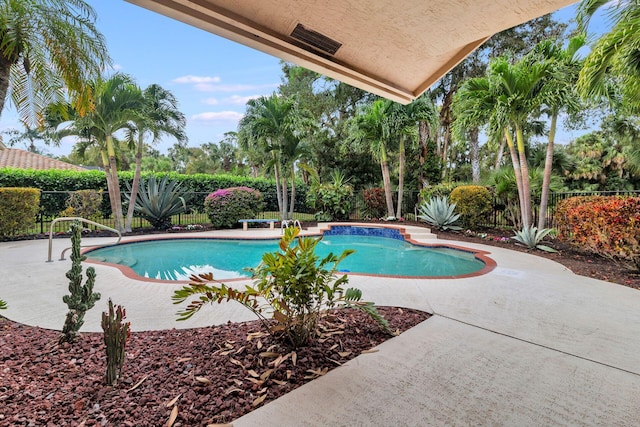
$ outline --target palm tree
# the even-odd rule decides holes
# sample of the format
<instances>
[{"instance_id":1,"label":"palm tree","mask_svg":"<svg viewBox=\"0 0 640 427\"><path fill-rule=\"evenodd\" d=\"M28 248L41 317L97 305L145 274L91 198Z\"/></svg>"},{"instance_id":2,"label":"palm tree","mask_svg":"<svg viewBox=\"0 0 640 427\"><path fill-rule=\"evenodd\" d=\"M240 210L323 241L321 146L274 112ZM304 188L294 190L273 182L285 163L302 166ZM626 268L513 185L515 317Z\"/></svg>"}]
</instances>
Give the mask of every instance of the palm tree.
<instances>
[{"instance_id":1,"label":"palm tree","mask_svg":"<svg viewBox=\"0 0 640 427\"><path fill-rule=\"evenodd\" d=\"M296 114L295 105L292 100L274 94L269 97L261 97L248 101L246 114L240 121L238 131L238 142L243 150L258 149L263 152L271 154L271 165L274 171L276 183L276 196L282 221L288 219L289 214L288 187L289 176L293 179L293 174L289 175L289 170L293 169L295 160L291 160L291 154L296 151L291 146L296 146L300 141L295 132L296 128ZM295 205L295 185L290 198L291 205Z\"/></svg>"},{"instance_id":2,"label":"palm tree","mask_svg":"<svg viewBox=\"0 0 640 427\"><path fill-rule=\"evenodd\" d=\"M389 168L389 164L388 151L392 142L392 128L390 119L393 102L379 99L366 106L362 113L354 117L351 123L352 128L351 137L356 143L365 144L367 148L371 150L380 162L387 209L387 216L390 218L394 217L394 213Z\"/></svg>"},{"instance_id":3,"label":"palm tree","mask_svg":"<svg viewBox=\"0 0 640 427\"><path fill-rule=\"evenodd\" d=\"M639 58L640 35L638 24L640 20L640 6L637 1L622 1L614 2L603 0L584 0L578 5L577 16L577 21L581 30L586 31L591 18L599 9L606 8L612 27L609 32L601 36L593 46L589 55L585 58L584 65L579 75L578 88L585 97L594 98L609 98L610 89L607 84L612 76L617 77L616 84L621 86L627 102L635 108L640 107L640 64Z\"/></svg>"},{"instance_id":4,"label":"palm tree","mask_svg":"<svg viewBox=\"0 0 640 427\"><path fill-rule=\"evenodd\" d=\"M68 104L64 115L55 115L60 106L50 106L49 124L56 129L62 124L66 122L65 127L57 130L58 137L71 136L78 136L84 144L97 144L100 149L103 166L105 170L110 201L116 229L124 231L124 222L116 158L116 146L114 134L122 130L133 132L134 128L133 121L139 117L138 112L142 110L143 102L142 92L130 77L119 72L107 79L99 79L89 83L93 96L93 109L82 116ZM64 120L67 116L71 121Z\"/></svg>"},{"instance_id":5,"label":"palm tree","mask_svg":"<svg viewBox=\"0 0 640 427\"><path fill-rule=\"evenodd\" d=\"M110 63L104 38L94 25L96 17L94 10L84 0L0 0L0 115L9 91L13 103L17 108L21 121L33 129L43 125L42 114L49 104L62 101L64 86L69 91L72 98L76 100L74 107L79 113L84 113L89 106L90 92L86 90L85 82L99 77L106 64Z\"/></svg>"},{"instance_id":6,"label":"palm tree","mask_svg":"<svg viewBox=\"0 0 640 427\"><path fill-rule=\"evenodd\" d=\"M428 96L424 94L408 105L402 105L394 102L389 108L391 125L393 129L394 136L398 141L398 197L395 217L400 218L402 215L402 208L404 184L405 154L405 148L406 142L413 144L419 139L419 123L425 123L433 125L437 118L437 114L432 101Z\"/></svg>"},{"instance_id":7,"label":"palm tree","mask_svg":"<svg viewBox=\"0 0 640 427\"><path fill-rule=\"evenodd\" d=\"M547 62L550 66L548 77L544 80L544 96L545 111L550 120L550 125L541 192L540 206L538 222L538 229L545 229L546 222L549 191L553 166L554 145L558 118L559 114L564 110L575 113L579 108L579 100L575 87L582 64L581 60L577 56L577 52L585 43L585 36L576 36L570 40L565 50L556 43L550 40L539 43L528 57L523 58L525 62L530 61L536 62L541 61Z\"/></svg>"},{"instance_id":8,"label":"palm tree","mask_svg":"<svg viewBox=\"0 0 640 427\"><path fill-rule=\"evenodd\" d=\"M172 136L180 142L187 142L187 137L184 130L186 123L186 118L178 109L178 102L174 95L169 91L156 84L151 84L143 91L141 108L133 121L135 125L135 133L137 137L135 171L131 191L131 195L126 218L125 231L130 232L133 218L135 203L139 187L143 151L145 146L145 137L150 135L152 144L164 136ZM133 138L133 132L129 135Z\"/></svg>"}]
</instances>

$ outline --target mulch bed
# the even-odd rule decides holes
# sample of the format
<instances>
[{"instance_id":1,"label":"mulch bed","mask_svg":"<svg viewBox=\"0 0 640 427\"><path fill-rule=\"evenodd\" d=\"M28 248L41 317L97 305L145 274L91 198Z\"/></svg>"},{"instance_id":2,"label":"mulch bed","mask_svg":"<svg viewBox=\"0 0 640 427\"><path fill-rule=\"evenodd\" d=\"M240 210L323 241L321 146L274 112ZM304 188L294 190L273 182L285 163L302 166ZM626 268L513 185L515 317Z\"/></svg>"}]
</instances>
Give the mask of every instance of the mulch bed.
<instances>
[{"instance_id":1,"label":"mulch bed","mask_svg":"<svg viewBox=\"0 0 640 427\"><path fill-rule=\"evenodd\" d=\"M57 344L59 332L15 323L0 317L0 426L166 426L173 414L177 414L173 426L203 426L227 423L322 375L390 338L369 316L357 310L345 309L332 312L322 323L322 334L307 347L291 350L265 333L258 322L233 323L207 328L132 333L126 351L127 357L119 384L114 387L105 385L106 358L102 333L85 333L75 344ZM429 314L415 310L380 306L379 311L388 319L393 330L403 332L428 318Z\"/></svg>"}]
</instances>

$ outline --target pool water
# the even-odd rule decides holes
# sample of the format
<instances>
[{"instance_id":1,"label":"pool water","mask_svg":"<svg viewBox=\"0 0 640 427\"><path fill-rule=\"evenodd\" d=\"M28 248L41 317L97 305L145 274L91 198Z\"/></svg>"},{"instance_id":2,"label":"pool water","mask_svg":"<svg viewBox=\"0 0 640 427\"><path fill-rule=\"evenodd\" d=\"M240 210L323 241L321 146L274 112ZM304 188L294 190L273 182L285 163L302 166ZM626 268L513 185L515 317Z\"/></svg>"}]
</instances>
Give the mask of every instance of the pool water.
<instances>
[{"instance_id":1,"label":"pool water","mask_svg":"<svg viewBox=\"0 0 640 427\"><path fill-rule=\"evenodd\" d=\"M119 264L129 267L137 274L144 277L163 280L188 280L190 275L195 273L212 272L216 279L227 279L244 277L251 275L243 268L258 266L264 253L278 250L278 240L173 239L123 244L94 250L86 253L88 259L104 262ZM315 251L321 258L331 252L338 255L345 249L355 249L355 253L349 256L339 264L339 271L388 276L410 276L414 277L435 276L457 276L477 272L485 267L485 263L474 257L474 253L443 247L424 247L411 244L402 240L382 237L351 235L325 235Z\"/></svg>"}]
</instances>

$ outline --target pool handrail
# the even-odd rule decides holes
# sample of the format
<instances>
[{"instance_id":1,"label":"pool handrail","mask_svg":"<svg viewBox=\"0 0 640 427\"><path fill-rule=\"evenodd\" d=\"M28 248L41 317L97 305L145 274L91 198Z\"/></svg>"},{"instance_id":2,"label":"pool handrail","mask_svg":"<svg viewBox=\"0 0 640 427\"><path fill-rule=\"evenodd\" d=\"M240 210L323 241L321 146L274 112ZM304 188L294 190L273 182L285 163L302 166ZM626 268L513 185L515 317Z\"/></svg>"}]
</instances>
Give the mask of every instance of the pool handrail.
<instances>
[{"instance_id":1,"label":"pool handrail","mask_svg":"<svg viewBox=\"0 0 640 427\"><path fill-rule=\"evenodd\" d=\"M72 221L76 220L116 233L118 236L118 240L112 244L106 245L81 245L81 247L104 246L109 246L118 244L121 241L122 235L120 231L115 229L93 221L80 217L60 217L55 219L51 222L49 234L48 253L48 257L47 262L52 262L52 251L53 229L54 224L58 222L67 221ZM71 247L67 247L62 251L61 256L59 260L65 260L64 255L67 250L71 249Z\"/></svg>"}]
</instances>

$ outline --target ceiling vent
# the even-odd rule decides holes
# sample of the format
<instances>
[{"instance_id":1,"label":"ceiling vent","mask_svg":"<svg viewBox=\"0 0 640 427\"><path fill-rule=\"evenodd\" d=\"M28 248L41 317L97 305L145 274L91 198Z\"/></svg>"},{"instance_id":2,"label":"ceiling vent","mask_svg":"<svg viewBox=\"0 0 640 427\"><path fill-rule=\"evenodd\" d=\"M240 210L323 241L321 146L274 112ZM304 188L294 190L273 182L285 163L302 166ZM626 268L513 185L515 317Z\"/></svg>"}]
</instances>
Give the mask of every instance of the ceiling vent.
<instances>
[{"instance_id":1,"label":"ceiling vent","mask_svg":"<svg viewBox=\"0 0 640 427\"><path fill-rule=\"evenodd\" d=\"M333 56L342 45L342 44L318 32L307 28L301 24L299 22L291 33L291 37L292 37L321 52Z\"/></svg>"}]
</instances>

